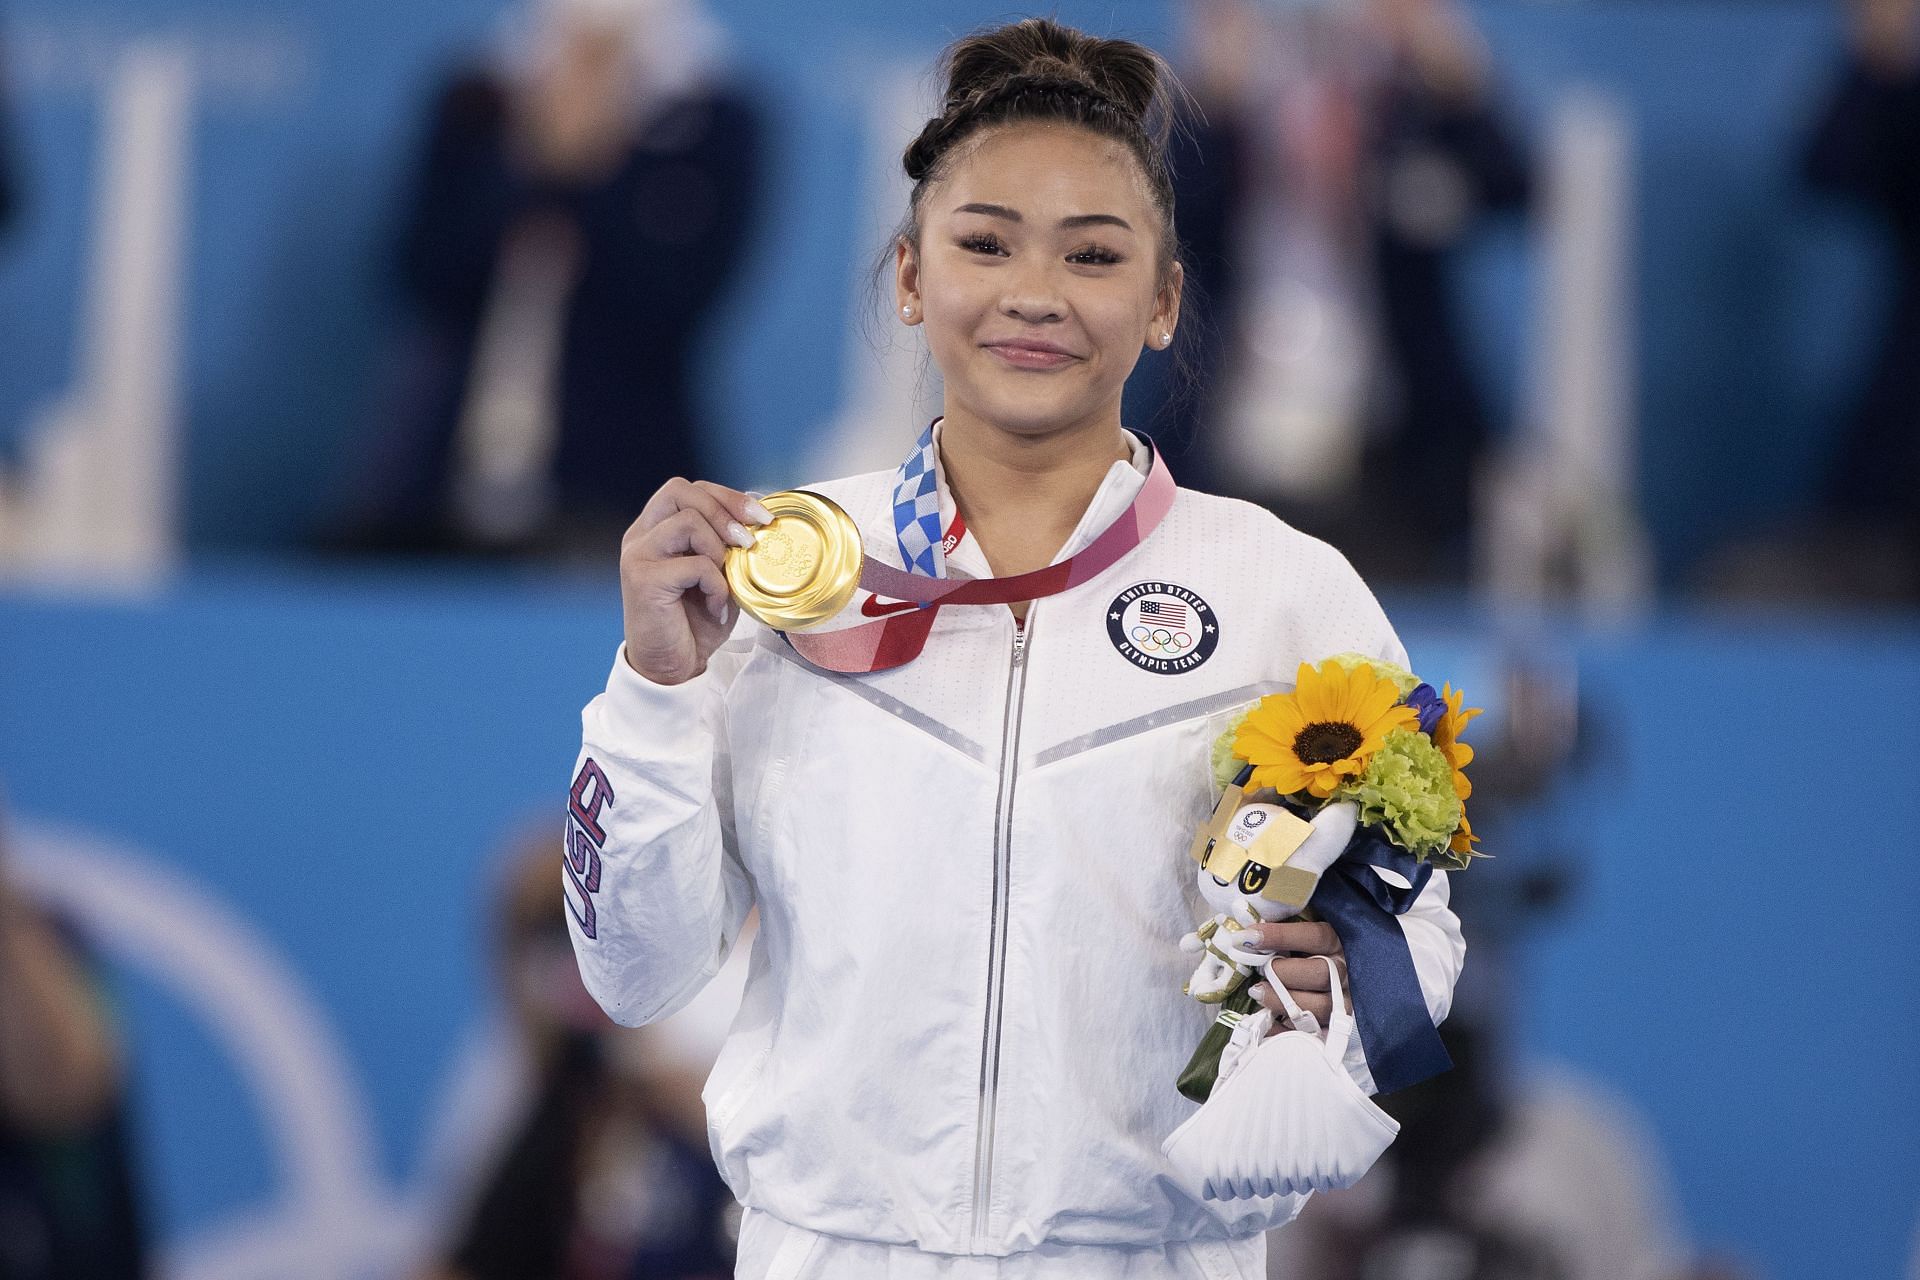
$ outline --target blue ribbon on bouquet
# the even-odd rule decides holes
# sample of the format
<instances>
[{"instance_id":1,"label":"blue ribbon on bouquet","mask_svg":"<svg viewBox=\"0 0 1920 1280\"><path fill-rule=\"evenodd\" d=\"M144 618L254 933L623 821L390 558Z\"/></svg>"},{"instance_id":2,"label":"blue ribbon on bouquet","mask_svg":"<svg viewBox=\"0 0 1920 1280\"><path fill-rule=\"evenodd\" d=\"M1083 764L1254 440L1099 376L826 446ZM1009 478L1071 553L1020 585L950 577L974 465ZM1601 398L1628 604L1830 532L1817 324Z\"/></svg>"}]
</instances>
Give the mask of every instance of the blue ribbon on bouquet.
<instances>
[{"instance_id":1,"label":"blue ribbon on bouquet","mask_svg":"<svg viewBox=\"0 0 1920 1280\"><path fill-rule=\"evenodd\" d=\"M1355 1022L1371 1073L1380 1093L1392 1093L1451 1069L1452 1061L1428 1012L1409 947L1397 917L1409 910L1431 878L1434 867L1392 844L1377 828L1361 827L1340 859L1324 873L1309 903L1335 929L1344 950ZM1377 865L1406 879L1407 889L1390 883L1373 870Z\"/></svg>"}]
</instances>

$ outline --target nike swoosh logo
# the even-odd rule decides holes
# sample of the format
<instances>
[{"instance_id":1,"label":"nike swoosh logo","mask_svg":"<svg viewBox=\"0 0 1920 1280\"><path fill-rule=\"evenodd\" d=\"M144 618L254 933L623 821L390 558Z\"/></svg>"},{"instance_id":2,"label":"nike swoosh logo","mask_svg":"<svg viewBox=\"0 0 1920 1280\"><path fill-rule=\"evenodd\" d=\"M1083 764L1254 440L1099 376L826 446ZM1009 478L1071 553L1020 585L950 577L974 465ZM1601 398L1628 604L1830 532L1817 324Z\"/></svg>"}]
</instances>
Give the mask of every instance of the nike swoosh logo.
<instances>
[{"instance_id":1,"label":"nike swoosh logo","mask_svg":"<svg viewBox=\"0 0 1920 1280\"><path fill-rule=\"evenodd\" d=\"M878 597L870 596L861 603L861 614L867 617L881 617L915 609L920 607L916 602L906 601L882 604Z\"/></svg>"}]
</instances>

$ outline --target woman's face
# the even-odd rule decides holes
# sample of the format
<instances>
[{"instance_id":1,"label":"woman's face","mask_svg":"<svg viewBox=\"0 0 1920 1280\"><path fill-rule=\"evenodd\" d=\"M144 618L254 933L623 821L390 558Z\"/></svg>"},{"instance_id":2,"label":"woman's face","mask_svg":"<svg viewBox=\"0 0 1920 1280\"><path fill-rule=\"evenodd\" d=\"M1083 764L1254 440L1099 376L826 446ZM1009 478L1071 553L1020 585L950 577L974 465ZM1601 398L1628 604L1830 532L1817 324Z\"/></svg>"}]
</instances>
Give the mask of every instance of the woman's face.
<instances>
[{"instance_id":1,"label":"woman's face","mask_svg":"<svg viewBox=\"0 0 1920 1280\"><path fill-rule=\"evenodd\" d=\"M1075 125L1023 122L993 129L964 144L945 175L923 194L918 247L903 241L897 251L896 293L908 324L924 324L929 348L944 377L946 410L1022 435L1042 435L1108 418L1118 425L1121 389L1145 345L1165 347L1177 320L1181 276L1177 264L1163 276L1160 259L1162 223L1140 164L1126 145Z\"/></svg>"}]
</instances>

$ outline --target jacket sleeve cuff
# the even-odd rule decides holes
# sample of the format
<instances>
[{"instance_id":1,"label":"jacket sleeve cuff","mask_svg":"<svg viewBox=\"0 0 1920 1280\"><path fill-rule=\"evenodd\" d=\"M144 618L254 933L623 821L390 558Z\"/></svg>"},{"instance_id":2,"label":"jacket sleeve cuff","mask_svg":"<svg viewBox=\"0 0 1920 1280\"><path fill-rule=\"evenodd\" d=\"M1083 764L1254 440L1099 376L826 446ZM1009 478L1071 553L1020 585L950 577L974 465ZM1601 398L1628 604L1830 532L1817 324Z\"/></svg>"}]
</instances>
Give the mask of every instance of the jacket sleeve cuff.
<instances>
[{"instance_id":1,"label":"jacket sleeve cuff","mask_svg":"<svg viewBox=\"0 0 1920 1280\"><path fill-rule=\"evenodd\" d=\"M628 663L623 642L617 651L601 705L604 725L616 741L681 741L704 730L712 700L721 694L721 682L710 667L700 675L676 685L659 684L640 674Z\"/></svg>"}]
</instances>

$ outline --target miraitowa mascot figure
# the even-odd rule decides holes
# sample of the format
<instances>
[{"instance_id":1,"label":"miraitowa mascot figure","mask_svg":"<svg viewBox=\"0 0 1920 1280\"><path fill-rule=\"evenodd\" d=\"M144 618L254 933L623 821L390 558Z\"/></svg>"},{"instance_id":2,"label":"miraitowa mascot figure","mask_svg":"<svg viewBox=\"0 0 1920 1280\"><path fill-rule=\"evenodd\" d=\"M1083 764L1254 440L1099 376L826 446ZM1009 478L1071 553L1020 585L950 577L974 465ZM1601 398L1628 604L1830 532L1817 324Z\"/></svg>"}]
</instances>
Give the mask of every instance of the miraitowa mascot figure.
<instances>
[{"instance_id":1,"label":"miraitowa mascot figure","mask_svg":"<svg viewBox=\"0 0 1920 1280\"><path fill-rule=\"evenodd\" d=\"M1180 941L1183 950L1201 955L1186 991L1198 1000L1222 1008L1179 1081L1181 1092L1203 1106L1162 1144L1177 1173L1204 1198L1224 1201L1348 1187L1370 1168L1397 1134L1399 1126L1352 1081L1343 1062L1353 1027L1337 967L1327 958L1333 1011L1323 1040L1318 1020L1298 1005L1270 970L1273 957L1237 948L1235 938L1253 924L1309 916L1308 904L1324 873L1341 859L1355 834L1359 818L1353 802L1331 803L1307 821L1280 804L1247 799L1248 768L1225 792L1207 824L1196 834L1192 848L1200 893L1216 913ZM1291 1029L1270 1036L1275 1017L1250 994L1256 973L1263 973L1288 1012Z\"/></svg>"}]
</instances>

